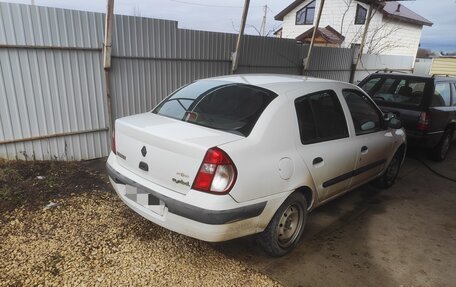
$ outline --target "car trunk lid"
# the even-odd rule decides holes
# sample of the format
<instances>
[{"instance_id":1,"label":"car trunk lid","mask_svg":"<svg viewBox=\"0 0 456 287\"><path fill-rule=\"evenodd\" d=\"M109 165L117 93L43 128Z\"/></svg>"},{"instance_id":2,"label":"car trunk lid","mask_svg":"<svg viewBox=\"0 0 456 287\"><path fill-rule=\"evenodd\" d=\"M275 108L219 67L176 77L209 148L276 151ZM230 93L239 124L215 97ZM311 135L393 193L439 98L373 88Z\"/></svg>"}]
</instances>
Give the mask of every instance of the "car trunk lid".
<instances>
[{"instance_id":1,"label":"car trunk lid","mask_svg":"<svg viewBox=\"0 0 456 287\"><path fill-rule=\"evenodd\" d=\"M208 128L150 113L145 113L116 120L115 138L117 150L117 160L121 166L138 175L154 183L185 195L189 191L207 150L212 147L243 139L245 137L231 133Z\"/></svg>"}]
</instances>

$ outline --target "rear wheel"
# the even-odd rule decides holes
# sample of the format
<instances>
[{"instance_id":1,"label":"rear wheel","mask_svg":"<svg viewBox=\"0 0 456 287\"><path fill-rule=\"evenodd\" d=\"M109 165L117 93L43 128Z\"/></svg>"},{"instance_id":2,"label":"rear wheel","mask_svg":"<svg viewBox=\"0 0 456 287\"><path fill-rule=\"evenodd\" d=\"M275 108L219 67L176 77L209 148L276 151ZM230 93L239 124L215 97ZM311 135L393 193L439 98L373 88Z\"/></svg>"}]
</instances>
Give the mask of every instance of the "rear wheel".
<instances>
[{"instance_id":1,"label":"rear wheel","mask_svg":"<svg viewBox=\"0 0 456 287\"><path fill-rule=\"evenodd\" d=\"M446 157L447 156L451 141L453 132L453 130L449 129L447 129L443 135L438 145L432 150L432 155L431 153L432 158L436 161L443 161Z\"/></svg>"},{"instance_id":2,"label":"rear wheel","mask_svg":"<svg viewBox=\"0 0 456 287\"><path fill-rule=\"evenodd\" d=\"M257 240L260 245L269 255L277 257L282 256L290 252L298 243L302 235L307 217L307 203L305 197L301 193L295 192L289 196L279 208L264 231L257 235Z\"/></svg>"}]
</instances>

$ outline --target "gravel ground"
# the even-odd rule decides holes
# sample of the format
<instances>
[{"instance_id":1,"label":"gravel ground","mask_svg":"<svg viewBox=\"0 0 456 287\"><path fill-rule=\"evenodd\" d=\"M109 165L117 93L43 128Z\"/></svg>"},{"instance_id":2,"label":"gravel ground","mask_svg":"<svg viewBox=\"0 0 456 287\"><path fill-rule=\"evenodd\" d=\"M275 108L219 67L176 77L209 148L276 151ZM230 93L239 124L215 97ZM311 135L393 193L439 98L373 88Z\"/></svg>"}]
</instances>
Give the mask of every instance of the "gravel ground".
<instances>
[{"instance_id":1,"label":"gravel ground","mask_svg":"<svg viewBox=\"0 0 456 287\"><path fill-rule=\"evenodd\" d=\"M128 209L117 197L107 183L105 175L95 172L81 163L37 162L33 163L15 162L0 162L0 286L110 286L279 286L279 284L236 260L228 258L216 250L209 244L168 231L149 222ZM52 201L53 207L45 208Z\"/></svg>"}]
</instances>

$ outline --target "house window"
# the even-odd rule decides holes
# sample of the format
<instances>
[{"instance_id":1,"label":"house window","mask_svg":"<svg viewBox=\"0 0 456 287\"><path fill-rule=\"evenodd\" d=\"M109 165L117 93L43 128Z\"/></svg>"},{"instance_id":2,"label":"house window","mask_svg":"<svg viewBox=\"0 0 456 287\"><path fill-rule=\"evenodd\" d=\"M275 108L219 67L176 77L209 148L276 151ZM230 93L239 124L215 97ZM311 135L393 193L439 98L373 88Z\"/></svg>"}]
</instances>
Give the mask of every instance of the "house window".
<instances>
[{"instance_id":1,"label":"house window","mask_svg":"<svg viewBox=\"0 0 456 287\"><path fill-rule=\"evenodd\" d=\"M356 11L355 24L357 25L361 25L365 24L367 12L367 9L358 4L357 7Z\"/></svg>"},{"instance_id":2,"label":"house window","mask_svg":"<svg viewBox=\"0 0 456 287\"><path fill-rule=\"evenodd\" d=\"M296 25L312 25L314 20L315 8L315 0L314 0L307 5L296 13Z\"/></svg>"}]
</instances>

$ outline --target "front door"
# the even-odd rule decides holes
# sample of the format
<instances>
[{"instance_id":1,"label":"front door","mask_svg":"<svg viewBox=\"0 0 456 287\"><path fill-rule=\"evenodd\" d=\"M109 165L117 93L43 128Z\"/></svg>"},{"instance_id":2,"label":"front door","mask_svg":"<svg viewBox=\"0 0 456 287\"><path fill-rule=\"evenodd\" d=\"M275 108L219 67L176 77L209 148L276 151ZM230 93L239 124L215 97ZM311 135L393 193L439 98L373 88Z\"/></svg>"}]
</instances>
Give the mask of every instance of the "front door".
<instances>
[{"instance_id":1,"label":"front door","mask_svg":"<svg viewBox=\"0 0 456 287\"><path fill-rule=\"evenodd\" d=\"M393 146L394 139L392 134L384 125L383 116L381 112L365 94L357 90L346 89L342 91L350 112L353 123L356 136L353 139L353 145L357 150L357 155L356 165L353 174L353 178L351 186L359 186L373 179L381 173L385 166L388 154L390 154L390 150Z\"/></svg>"}]
</instances>

